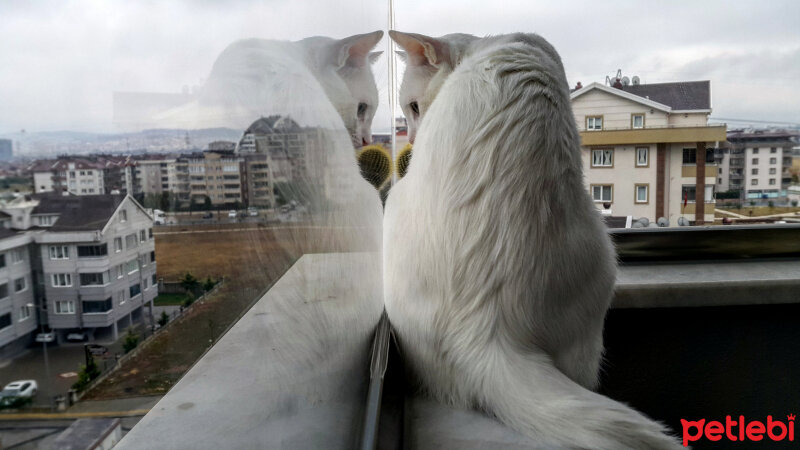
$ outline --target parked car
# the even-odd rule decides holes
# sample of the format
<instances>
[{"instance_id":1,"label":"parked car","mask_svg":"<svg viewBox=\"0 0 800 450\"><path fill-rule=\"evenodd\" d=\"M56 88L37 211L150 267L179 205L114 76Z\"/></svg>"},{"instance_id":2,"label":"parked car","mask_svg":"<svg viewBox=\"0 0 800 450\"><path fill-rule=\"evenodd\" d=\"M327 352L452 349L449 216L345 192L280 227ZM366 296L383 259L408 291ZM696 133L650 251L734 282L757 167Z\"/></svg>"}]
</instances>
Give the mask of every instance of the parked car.
<instances>
[{"instance_id":1,"label":"parked car","mask_svg":"<svg viewBox=\"0 0 800 450\"><path fill-rule=\"evenodd\" d=\"M92 356L96 356L106 358L110 357L111 355L107 347L97 344L90 344L86 346Z\"/></svg>"},{"instance_id":2,"label":"parked car","mask_svg":"<svg viewBox=\"0 0 800 450\"><path fill-rule=\"evenodd\" d=\"M55 340L55 333L51 331L49 332L38 333L36 336L35 341L39 343L47 343L54 342Z\"/></svg>"},{"instance_id":3,"label":"parked car","mask_svg":"<svg viewBox=\"0 0 800 450\"><path fill-rule=\"evenodd\" d=\"M38 388L37 382L34 380L21 380L17 381L14 381L6 385L0 394L0 403L5 406L19 402L20 399L29 399L33 397L37 394Z\"/></svg>"},{"instance_id":4,"label":"parked car","mask_svg":"<svg viewBox=\"0 0 800 450\"><path fill-rule=\"evenodd\" d=\"M211 212L207 212L203 214L202 218L205 219L212 219L213 217L213 213Z\"/></svg>"},{"instance_id":5,"label":"parked car","mask_svg":"<svg viewBox=\"0 0 800 450\"><path fill-rule=\"evenodd\" d=\"M81 331L82 332L74 332L67 334L66 338L68 341L79 342L85 341L87 339L87 335L86 333Z\"/></svg>"},{"instance_id":6,"label":"parked car","mask_svg":"<svg viewBox=\"0 0 800 450\"><path fill-rule=\"evenodd\" d=\"M259 215L259 212L257 208L251 207L252 208L248 208L247 211L248 215L254 217Z\"/></svg>"},{"instance_id":7,"label":"parked car","mask_svg":"<svg viewBox=\"0 0 800 450\"><path fill-rule=\"evenodd\" d=\"M230 210L228 213L228 218L233 218L234 220L237 216L237 212L234 210Z\"/></svg>"}]
</instances>

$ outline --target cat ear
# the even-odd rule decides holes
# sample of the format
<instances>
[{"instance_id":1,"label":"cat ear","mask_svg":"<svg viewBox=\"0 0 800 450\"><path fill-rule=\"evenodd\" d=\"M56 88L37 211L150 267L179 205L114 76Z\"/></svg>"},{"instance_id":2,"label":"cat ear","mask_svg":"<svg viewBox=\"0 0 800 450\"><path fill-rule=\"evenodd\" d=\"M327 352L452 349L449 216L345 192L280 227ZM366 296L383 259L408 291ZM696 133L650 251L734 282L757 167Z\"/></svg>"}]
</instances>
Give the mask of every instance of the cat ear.
<instances>
[{"instance_id":1,"label":"cat ear","mask_svg":"<svg viewBox=\"0 0 800 450\"><path fill-rule=\"evenodd\" d=\"M403 63L406 63L408 58L407 53L403 51L395 51L396 54L400 59Z\"/></svg>"},{"instance_id":2,"label":"cat ear","mask_svg":"<svg viewBox=\"0 0 800 450\"><path fill-rule=\"evenodd\" d=\"M449 47L447 43L431 37L414 33L406 33L390 30L389 35L397 44L407 52L406 63L410 65L424 65L428 64L437 67L444 62L450 63L449 53Z\"/></svg>"},{"instance_id":3,"label":"cat ear","mask_svg":"<svg viewBox=\"0 0 800 450\"><path fill-rule=\"evenodd\" d=\"M379 58L382 55L383 51L379 51L375 52L371 52L368 57L370 64L374 64Z\"/></svg>"},{"instance_id":4,"label":"cat ear","mask_svg":"<svg viewBox=\"0 0 800 450\"><path fill-rule=\"evenodd\" d=\"M383 35L383 31L380 30L370 33L351 36L337 41L334 45L334 49L337 49L337 67L340 68L349 65L357 67L363 67L367 62L367 58L370 52L381 39Z\"/></svg>"}]
</instances>

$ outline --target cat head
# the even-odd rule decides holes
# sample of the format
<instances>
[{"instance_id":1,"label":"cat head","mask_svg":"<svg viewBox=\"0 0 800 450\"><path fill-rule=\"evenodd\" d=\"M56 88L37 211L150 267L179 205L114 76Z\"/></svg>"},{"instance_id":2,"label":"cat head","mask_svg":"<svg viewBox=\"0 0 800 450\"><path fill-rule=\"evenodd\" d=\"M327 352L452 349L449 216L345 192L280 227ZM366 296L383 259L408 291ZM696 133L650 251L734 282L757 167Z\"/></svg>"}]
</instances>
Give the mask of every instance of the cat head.
<instances>
[{"instance_id":1,"label":"cat head","mask_svg":"<svg viewBox=\"0 0 800 450\"><path fill-rule=\"evenodd\" d=\"M406 65L400 90L399 99L402 109L407 120L409 141L413 143L422 118L435 98L447 78L462 59L465 51L469 44L479 38L466 34L451 34L436 38L414 33L406 33L390 30L389 35L404 51L398 53Z\"/></svg>"},{"instance_id":2,"label":"cat head","mask_svg":"<svg viewBox=\"0 0 800 450\"><path fill-rule=\"evenodd\" d=\"M376 61L382 52L370 52L383 37L383 31L376 31L371 33L356 35L341 39L335 39L324 37L311 37L298 42L306 49L308 58L307 62L315 76L322 86L327 96L343 120L355 147L370 144L372 139L371 126L378 104L378 92L371 69L371 64Z\"/></svg>"}]
</instances>

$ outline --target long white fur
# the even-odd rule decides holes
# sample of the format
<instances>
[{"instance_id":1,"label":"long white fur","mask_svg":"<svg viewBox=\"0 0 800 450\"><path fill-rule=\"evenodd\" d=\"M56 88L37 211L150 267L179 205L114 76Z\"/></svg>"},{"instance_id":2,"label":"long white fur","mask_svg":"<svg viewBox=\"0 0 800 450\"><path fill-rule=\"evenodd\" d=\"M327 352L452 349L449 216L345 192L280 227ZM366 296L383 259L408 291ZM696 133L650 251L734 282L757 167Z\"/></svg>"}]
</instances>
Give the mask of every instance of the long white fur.
<instances>
[{"instance_id":1,"label":"long white fur","mask_svg":"<svg viewBox=\"0 0 800 450\"><path fill-rule=\"evenodd\" d=\"M408 174L390 191L384 217L384 295L387 312L406 358L425 390L443 402L486 410L510 426L550 447L585 448L679 448L677 441L667 435L664 427L626 406L588 390L597 387L604 317L611 300L616 270L614 249L583 185L578 136L563 67L554 49L539 36L519 34L474 40L461 50L461 59L440 83L425 89L432 100L419 129Z\"/></svg>"}]
</instances>

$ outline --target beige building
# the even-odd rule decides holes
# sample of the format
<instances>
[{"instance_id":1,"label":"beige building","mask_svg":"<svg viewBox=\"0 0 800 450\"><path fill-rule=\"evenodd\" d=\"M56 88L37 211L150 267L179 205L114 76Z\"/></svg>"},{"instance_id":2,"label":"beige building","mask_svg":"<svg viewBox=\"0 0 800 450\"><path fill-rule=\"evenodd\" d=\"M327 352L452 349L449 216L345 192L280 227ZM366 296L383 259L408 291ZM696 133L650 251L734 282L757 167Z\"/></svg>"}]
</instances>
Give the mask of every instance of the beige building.
<instances>
[{"instance_id":1,"label":"beige building","mask_svg":"<svg viewBox=\"0 0 800 450\"><path fill-rule=\"evenodd\" d=\"M219 205L239 203L243 203L242 186L242 159L236 156L233 151L225 150L207 150L200 153L196 153L186 157L189 182L189 195L193 203L200 204L204 203L207 196L213 205Z\"/></svg>"},{"instance_id":2,"label":"beige building","mask_svg":"<svg viewBox=\"0 0 800 450\"><path fill-rule=\"evenodd\" d=\"M574 90L571 95L573 110L580 134L586 186L599 209L615 216L647 217L652 223L661 217L668 218L671 227L677 225L680 217L697 224L714 221L714 189L718 169L714 161L713 147L726 140L726 127L722 125L708 125L708 117L711 112L710 81L653 84L617 85L612 87L596 83Z\"/></svg>"}]
</instances>

